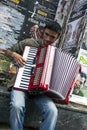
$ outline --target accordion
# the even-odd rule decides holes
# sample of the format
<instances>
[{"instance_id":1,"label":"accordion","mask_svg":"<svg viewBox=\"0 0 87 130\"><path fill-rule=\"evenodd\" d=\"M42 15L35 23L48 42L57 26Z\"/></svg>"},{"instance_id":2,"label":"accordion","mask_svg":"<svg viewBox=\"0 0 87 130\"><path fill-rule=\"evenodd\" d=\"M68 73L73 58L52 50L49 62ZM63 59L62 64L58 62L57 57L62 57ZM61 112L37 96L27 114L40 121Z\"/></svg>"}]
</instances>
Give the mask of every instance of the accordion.
<instances>
[{"instance_id":1,"label":"accordion","mask_svg":"<svg viewBox=\"0 0 87 130\"><path fill-rule=\"evenodd\" d=\"M15 83L13 88L19 90L23 91L27 91L31 93L32 94L40 93L44 93L50 97L56 102L63 103L67 104L69 100L69 96L71 91L77 75L79 72L81 68L80 64L77 61L72 55L67 52L66 52L61 49L57 49L59 48L49 45L46 47L40 48L30 47L26 46L23 54L23 58L26 60L26 64L22 67L19 68L16 78Z\"/></svg>"}]
</instances>

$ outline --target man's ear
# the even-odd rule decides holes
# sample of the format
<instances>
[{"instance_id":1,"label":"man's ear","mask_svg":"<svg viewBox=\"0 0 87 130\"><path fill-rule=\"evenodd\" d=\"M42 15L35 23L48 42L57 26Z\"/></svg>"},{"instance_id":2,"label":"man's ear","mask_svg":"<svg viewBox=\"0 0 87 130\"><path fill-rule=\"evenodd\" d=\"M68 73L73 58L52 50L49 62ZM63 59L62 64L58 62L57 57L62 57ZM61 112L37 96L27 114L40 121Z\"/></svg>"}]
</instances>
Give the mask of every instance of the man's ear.
<instances>
[{"instance_id":1,"label":"man's ear","mask_svg":"<svg viewBox=\"0 0 87 130\"><path fill-rule=\"evenodd\" d=\"M59 39L61 35L62 34L58 34L57 39Z\"/></svg>"}]
</instances>

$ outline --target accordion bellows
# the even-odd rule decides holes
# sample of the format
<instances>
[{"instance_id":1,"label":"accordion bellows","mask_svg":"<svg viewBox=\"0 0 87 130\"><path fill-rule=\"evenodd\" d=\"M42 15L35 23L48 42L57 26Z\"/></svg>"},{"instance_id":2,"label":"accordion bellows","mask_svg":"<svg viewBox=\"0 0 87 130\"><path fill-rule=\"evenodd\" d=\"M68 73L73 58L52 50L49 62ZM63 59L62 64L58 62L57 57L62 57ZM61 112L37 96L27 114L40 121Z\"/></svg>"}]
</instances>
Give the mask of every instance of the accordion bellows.
<instances>
[{"instance_id":1,"label":"accordion bellows","mask_svg":"<svg viewBox=\"0 0 87 130\"><path fill-rule=\"evenodd\" d=\"M26 62L25 66L21 68L19 68L18 72L14 86L14 89L17 89L23 91L28 91L34 94L35 93L44 93L46 94L50 97L56 102L64 103L68 103L68 100L70 92L72 88L77 74L79 73L80 67L79 62L78 64L77 59L67 52L64 51L53 46L49 45L50 46L42 48L38 48L30 47L26 46L24 51L23 56L25 58Z\"/></svg>"}]
</instances>

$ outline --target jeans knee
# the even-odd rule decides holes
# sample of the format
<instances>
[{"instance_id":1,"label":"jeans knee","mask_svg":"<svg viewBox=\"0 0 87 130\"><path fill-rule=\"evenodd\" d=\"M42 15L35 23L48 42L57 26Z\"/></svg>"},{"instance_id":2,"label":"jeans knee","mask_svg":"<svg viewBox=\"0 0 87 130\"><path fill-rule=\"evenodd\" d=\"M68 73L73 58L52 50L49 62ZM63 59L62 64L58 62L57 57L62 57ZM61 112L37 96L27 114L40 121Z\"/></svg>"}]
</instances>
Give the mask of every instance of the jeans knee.
<instances>
[{"instance_id":1,"label":"jeans knee","mask_svg":"<svg viewBox=\"0 0 87 130\"><path fill-rule=\"evenodd\" d=\"M18 111L22 111L23 110L24 112L24 106L19 103L11 103L10 106L11 109L17 112Z\"/></svg>"},{"instance_id":2,"label":"jeans knee","mask_svg":"<svg viewBox=\"0 0 87 130\"><path fill-rule=\"evenodd\" d=\"M57 118L58 114L58 110L56 106L54 105L52 106L50 106L47 111L48 111L49 115L53 118Z\"/></svg>"},{"instance_id":3,"label":"jeans knee","mask_svg":"<svg viewBox=\"0 0 87 130\"><path fill-rule=\"evenodd\" d=\"M52 116L57 117L58 115L58 111L56 106L55 106L52 108L51 109Z\"/></svg>"}]
</instances>

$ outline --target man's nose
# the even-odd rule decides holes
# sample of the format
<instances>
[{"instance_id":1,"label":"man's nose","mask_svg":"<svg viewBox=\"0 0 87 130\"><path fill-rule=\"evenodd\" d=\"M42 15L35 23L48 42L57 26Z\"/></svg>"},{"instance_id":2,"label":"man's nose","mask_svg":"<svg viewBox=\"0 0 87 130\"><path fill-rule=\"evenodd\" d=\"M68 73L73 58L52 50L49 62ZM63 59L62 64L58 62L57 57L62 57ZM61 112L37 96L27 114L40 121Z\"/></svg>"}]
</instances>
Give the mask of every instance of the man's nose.
<instances>
[{"instance_id":1,"label":"man's nose","mask_svg":"<svg viewBox=\"0 0 87 130\"><path fill-rule=\"evenodd\" d=\"M52 40L50 36L47 36L46 39L48 41L52 41Z\"/></svg>"}]
</instances>

